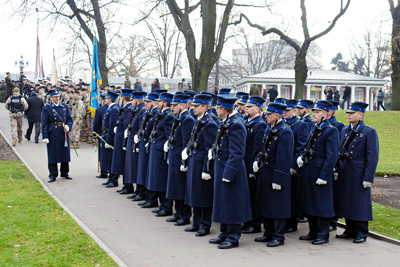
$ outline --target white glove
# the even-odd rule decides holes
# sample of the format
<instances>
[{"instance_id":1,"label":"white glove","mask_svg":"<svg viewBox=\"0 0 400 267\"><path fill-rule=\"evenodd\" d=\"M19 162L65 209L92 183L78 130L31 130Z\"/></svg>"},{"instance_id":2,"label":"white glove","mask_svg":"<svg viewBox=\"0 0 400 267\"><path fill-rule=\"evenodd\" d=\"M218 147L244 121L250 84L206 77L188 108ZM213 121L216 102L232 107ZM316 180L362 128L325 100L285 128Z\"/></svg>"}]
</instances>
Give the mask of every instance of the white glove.
<instances>
[{"instance_id":1,"label":"white glove","mask_svg":"<svg viewBox=\"0 0 400 267\"><path fill-rule=\"evenodd\" d=\"M211 148L208 152L208 160L213 160L213 155L212 150Z\"/></svg>"},{"instance_id":2,"label":"white glove","mask_svg":"<svg viewBox=\"0 0 400 267\"><path fill-rule=\"evenodd\" d=\"M136 153L139 153L139 148L136 148ZM135 151L134 150L134 152L135 152Z\"/></svg>"},{"instance_id":3,"label":"white glove","mask_svg":"<svg viewBox=\"0 0 400 267\"><path fill-rule=\"evenodd\" d=\"M139 143L140 140L137 134L134 136L134 141L135 143Z\"/></svg>"},{"instance_id":4,"label":"white glove","mask_svg":"<svg viewBox=\"0 0 400 267\"><path fill-rule=\"evenodd\" d=\"M272 189L275 190L281 190L281 185L274 183L272 183Z\"/></svg>"},{"instance_id":5,"label":"white glove","mask_svg":"<svg viewBox=\"0 0 400 267\"><path fill-rule=\"evenodd\" d=\"M259 170L258 161L254 161L253 164L253 169L254 173L257 173Z\"/></svg>"},{"instance_id":6,"label":"white glove","mask_svg":"<svg viewBox=\"0 0 400 267\"><path fill-rule=\"evenodd\" d=\"M205 180L210 180L211 179L211 175L207 173L203 172L202 173L202 179Z\"/></svg>"},{"instance_id":7,"label":"white glove","mask_svg":"<svg viewBox=\"0 0 400 267\"><path fill-rule=\"evenodd\" d=\"M187 172L188 168L182 165L180 167L180 171L183 172Z\"/></svg>"},{"instance_id":8,"label":"white glove","mask_svg":"<svg viewBox=\"0 0 400 267\"><path fill-rule=\"evenodd\" d=\"M124 138L127 138L128 136L128 130L127 128L124 132Z\"/></svg>"},{"instance_id":9,"label":"white glove","mask_svg":"<svg viewBox=\"0 0 400 267\"><path fill-rule=\"evenodd\" d=\"M50 143L48 138L44 139L41 141L46 144L49 144Z\"/></svg>"},{"instance_id":10,"label":"white glove","mask_svg":"<svg viewBox=\"0 0 400 267\"><path fill-rule=\"evenodd\" d=\"M362 183L364 188L371 187L372 185L372 183L371 182L363 181L363 183Z\"/></svg>"},{"instance_id":11,"label":"white glove","mask_svg":"<svg viewBox=\"0 0 400 267\"><path fill-rule=\"evenodd\" d=\"M117 132L117 127L114 127L114 134L118 133Z\"/></svg>"},{"instance_id":12,"label":"white glove","mask_svg":"<svg viewBox=\"0 0 400 267\"><path fill-rule=\"evenodd\" d=\"M105 144L105 149L111 149L112 147L110 144L106 143Z\"/></svg>"},{"instance_id":13,"label":"white glove","mask_svg":"<svg viewBox=\"0 0 400 267\"><path fill-rule=\"evenodd\" d=\"M188 158L187 149L185 148L182 152L181 154L182 160L187 160Z\"/></svg>"},{"instance_id":14,"label":"white glove","mask_svg":"<svg viewBox=\"0 0 400 267\"><path fill-rule=\"evenodd\" d=\"M169 143L167 140L164 144L164 148L163 146L164 150L164 152L168 152L169 150Z\"/></svg>"},{"instance_id":15,"label":"white glove","mask_svg":"<svg viewBox=\"0 0 400 267\"><path fill-rule=\"evenodd\" d=\"M317 185L326 185L327 183L328 182L320 178L318 178L316 182Z\"/></svg>"},{"instance_id":16,"label":"white glove","mask_svg":"<svg viewBox=\"0 0 400 267\"><path fill-rule=\"evenodd\" d=\"M66 132L69 132L70 129L69 129L68 125L64 125L64 128Z\"/></svg>"},{"instance_id":17,"label":"white glove","mask_svg":"<svg viewBox=\"0 0 400 267\"><path fill-rule=\"evenodd\" d=\"M291 168L290 169L290 174L292 175L297 174L297 171L295 169Z\"/></svg>"},{"instance_id":18,"label":"white glove","mask_svg":"<svg viewBox=\"0 0 400 267\"><path fill-rule=\"evenodd\" d=\"M253 178L256 179L256 176L253 174L249 174L249 178Z\"/></svg>"},{"instance_id":19,"label":"white glove","mask_svg":"<svg viewBox=\"0 0 400 267\"><path fill-rule=\"evenodd\" d=\"M126 151L126 147L123 147L123 150Z\"/></svg>"},{"instance_id":20,"label":"white glove","mask_svg":"<svg viewBox=\"0 0 400 267\"><path fill-rule=\"evenodd\" d=\"M223 178L222 177L222 181L225 182L230 183L231 181L227 179Z\"/></svg>"},{"instance_id":21,"label":"white glove","mask_svg":"<svg viewBox=\"0 0 400 267\"><path fill-rule=\"evenodd\" d=\"M301 157L298 157L296 162L297 162L298 167L301 168L304 164L304 163Z\"/></svg>"},{"instance_id":22,"label":"white glove","mask_svg":"<svg viewBox=\"0 0 400 267\"><path fill-rule=\"evenodd\" d=\"M336 180L338 179L338 173L334 172L333 179Z\"/></svg>"}]
</instances>

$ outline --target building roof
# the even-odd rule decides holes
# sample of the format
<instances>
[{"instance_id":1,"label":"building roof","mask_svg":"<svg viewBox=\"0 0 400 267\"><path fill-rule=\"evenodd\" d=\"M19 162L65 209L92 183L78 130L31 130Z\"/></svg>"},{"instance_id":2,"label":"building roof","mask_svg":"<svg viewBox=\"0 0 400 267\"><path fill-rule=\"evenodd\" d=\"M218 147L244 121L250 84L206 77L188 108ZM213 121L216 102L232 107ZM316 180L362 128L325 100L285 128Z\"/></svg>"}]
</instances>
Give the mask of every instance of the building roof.
<instances>
[{"instance_id":1,"label":"building roof","mask_svg":"<svg viewBox=\"0 0 400 267\"><path fill-rule=\"evenodd\" d=\"M333 70L310 69L307 76L306 84L342 84L347 83L350 85L384 85L385 80L362 75L361 75ZM295 83L295 73L294 69L277 69L269 71L249 76L244 77L234 83L237 87L248 83L284 83L291 84Z\"/></svg>"}]
</instances>

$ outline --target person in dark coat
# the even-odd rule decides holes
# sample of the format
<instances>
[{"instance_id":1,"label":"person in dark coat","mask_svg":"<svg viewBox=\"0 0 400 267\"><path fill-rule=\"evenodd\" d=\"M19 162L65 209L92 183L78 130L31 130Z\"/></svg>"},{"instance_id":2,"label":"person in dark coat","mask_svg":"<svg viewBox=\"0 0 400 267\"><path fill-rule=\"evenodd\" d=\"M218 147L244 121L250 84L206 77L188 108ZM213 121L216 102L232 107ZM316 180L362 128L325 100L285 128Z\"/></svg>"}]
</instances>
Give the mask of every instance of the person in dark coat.
<instances>
[{"instance_id":1,"label":"person in dark coat","mask_svg":"<svg viewBox=\"0 0 400 267\"><path fill-rule=\"evenodd\" d=\"M321 245L329 242L329 219L335 216L333 197L332 180L333 172L338 154L339 140L338 130L330 124L327 118L331 105L330 101L322 100L317 102L313 109L313 117L315 124L312 129L311 137L305 147L311 148L296 160L299 168L301 168L300 180L299 185L301 209L308 219L309 225L309 233L304 236L300 236L300 240L313 240L312 244L317 245Z\"/></svg>"},{"instance_id":2,"label":"person in dark coat","mask_svg":"<svg viewBox=\"0 0 400 267\"><path fill-rule=\"evenodd\" d=\"M253 169L254 173L258 173L255 212L263 218L265 231L263 236L255 239L256 242L268 242L266 247L275 247L283 245L285 239L284 232L286 219L291 217L291 180L290 171L292 160L288 155L293 155L294 145L294 139L293 134L290 128L282 119L283 113L287 105L276 103L270 103L267 108L267 123L272 126L264 133L262 144L262 150L253 163Z\"/></svg>"},{"instance_id":3,"label":"person in dark coat","mask_svg":"<svg viewBox=\"0 0 400 267\"><path fill-rule=\"evenodd\" d=\"M337 101L331 100L333 101L330 101L332 105L330 110L328 113L328 118L330 123L338 129L339 132L339 134L344 127L344 124L341 122L337 121L335 114L337 109L338 111L339 102Z\"/></svg>"},{"instance_id":4,"label":"person in dark coat","mask_svg":"<svg viewBox=\"0 0 400 267\"><path fill-rule=\"evenodd\" d=\"M216 109L212 106L210 104L209 109L208 111L207 109L207 112L210 116L216 123L218 126L220 122L220 121L217 115ZM210 95L214 98L216 96L214 92L206 91L202 91L201 94L205 94ZM224 90L223 88L222 90Z\"/></svg>"},{"instance_id":5,"label":"person in dark coat","mask_svg":"<svg viewBox=\"0 0 400 267\"><path fill-rule=\"evenodd\" d=\"M60 103L60 95L58 91L54 90L49 91L51 102L42 109L42 118L41 122L42 126L42 139L43 143L47 144L48 168L50 173L48 182L51 183L55 181L58 175L57 163L61 163L60 169L61 177L68 179L72 179L69 175L70 147L70 143L68 133L72 127L73 121L68 107L66 104Z\"/></svg>"},{"instance_id":6,"label":"person in dark coat","mask_svg":"<svg viewBox=\"0 0 400 267\"><path fill-rule=\"evenodd\" d=\"M326 100L330 101L333 100L333 91L331 87L328 87L328 90L326 92Z\"/></svg>"},{"instance_id":7,"label":"person in dark coat","mask_svg":"<svg viewBox=\"0 0 400 267\"><path fill-rule=\"evenodd\" d=\"M8 99L12 94L12 92L14 85L11 79L11 75L8 71L6 74L7 75L5 79L6 86L5 93L5 98L3 99Z\"/></svg>"},{"instance_id":8,"label":"person in dark coat","mask_svg":"<svg viewBox=\"0 0 400 267\"><path fill-rule=\"evenodd\" d=\"M101 99L101 106L96 109L92 129L93 133L93 137L95 138L102 133L102 125L103 117L108 108L108 106L105 102L105 100L106 94L102 94L100 95ZM99 138L97 139L98 143L98 160L100 163L100 174L95 178L108 178L108 171L103 167L101 157L102 159L102 152L104 149L104 142Z\"/></svg>"},{"instance_id":9,"label":"person in dark coat","mask_svg":"<svg viewBox=\"0 0 400 267\"><path fill-rule=\"evenodd\" d=\"M261 219L255 212L257 181L256 177L253 171L252 165L256 157L261 150L262 146L262 141L267 125L263 118L259 115L265 100L264 98L257 96L253 96L246 102L245 109L246 119L244 123L247 131L246 140L246 145L245 158L244 158L246 169L250 194L252 214L252 220L243 224L242 229L242 234L261 233Z\"/></svg>"},{"instance_id":10,"label":"person in dark coat","mask_svg":"<svg viewBox=\"0 0 400 267\"><path fill-rule=\"evenodd\" d=\"M152 130L154 134L150 136L147 146L149 146L149 161L146 184L146 187L149 192L148 202L151 204L156 203L158 198L160 202L159 212L156 213L156 217L162 217L172 215L172 200L166 198L168 171L168 166L167 161L164 157L164 145L170 135L173 121L175 117L170 107L172 102L173 94L165 92L160 94L158 102L159 113L157 117Z\"/></svg>"},{"instance_id":11,"label":"person in dark coat","mask_svg":"<svg viewBox=\"0 0 400 267\"><path fill-rule=\"evenodd\" d=\"M133 149L134 137L138 132L143 114L146 110L143 98L148 94L143 91L132 91L132 106L129 108L132 110L128 119L128 126L124 133L124 137L126 145L125 150L126 150L125 163L125 173L123 182L125 187L133 189L133 184L136 184L137 180L138 158L138 153L134 152ZM121 190L120 194L129 194L129 189L125 190ZM128 199L134 199L137 195L136 191L133 195L128 197Z\"/></svg>"},{"instance_id":12,"label":"person in dark coat","mask_svg":"<svg viewBox=\"0 0 400 267\"><path fill-rule=\"evenodd\" d=\"M102 152L101 165L105 167L103 168L110 173L108 180L101 184L106 186L113 181L115 174L111 173L112 161L114 141L115 135L114 128L118 119L119 113L120 108L116 101L119 94L113 90L108 90L106 98L106 102L108 106L108 108L103 117L102 130L102 137L105 141L104 148Z\"/></svg>"},{"instance_id":13,"label":"person in dark coat","mask_svg":"<svg viewBox=\"0 0 400 267\"><path fill-rule=\"evenodd\" d=\"M187 166L182 165L181 154L188 142L195 120L190 114L187 103L190 95L180 94L174 96L172 104L172 108L175 115L176 116L174 120L170 135L164 145L164 153L168 153L168 173L166 197L174 201L175 203L175 208L176 212L172 218L167 219L168 222L175 222L175 226L182 226L190 223L191 211L190 205L184 204L186 183Z\"/></svg>"},{"instance_id":14,"label":"person in dark coat","mask_svg":"<svg viewBox=\"0 0 400 267\"><path fill-rule=\"evenodd\" d=\"M277 90L274 86L268 90L269 100L270 103L274 102L278 95L278 91Z\"/></svg>"},{"instance_id":15,"label":"person in dark coat","mask_svg":"<svg viewBox=\"0 0 400 267\"><path fill-rule=\"evenodd\" d=\"M335 88L334 93L333 100L339 102L340 100L340 92L337 88L336 86L336 90Z\"/></svg>"},{"instance_id":16,"label":"person in dark coat","mask_svg":"<svg viewBox=\"0 0 400 267\"><path fill-rule=\"evenodd\" d=\"M346 83L344 87L345 87L343 95L343 101L341 106L343 110L344 108L344 104L347 103L347 108L349 108L350 104L351 91L351 87Z\"/></svg>"},{"instance_id":17,"label":"person in dark coat","mask_svg":"<svg viewBox=\"0 0 400 267\"><path fill-rule=\"evenodd\" d=\"M25 137L28 141L30 141L30 137L33 129L34 124L35 126L35 143L39 142L40 129L41 115L44 104L42 99L38 98L36 92L32 92L31 97L27 98L27 102L29 106L28 110L25 111L25 114L27 114L29 127L26 132Z\"/></svg>"},{"instance_id":18,"label":"person in dark coat","mask_svg":"<svg viewBox=\"0 0 400 267\"><path fill-rule=\"evenodd\" d=\"M193 208L193 223L191 227L184 228L186 232L197 232L195 236L204 236L209 234L212 223L211 217L212 217L213 196L214 188L213 171L207 168L207 154L213 144L217 134L218 126L210 116L207 111L212 101L212 95L202 94L197 94L194 99L192 104L194 113L197 119L192 129L189 142L186 147L186 152L182 156L182 161L187 162L188 168L186 180L185 203Z\"/></svg>"},{"instance_id":19,"label":"person in dark coat","mask_svg":"<svg viewBox=\"0 0 400 267\"><path fill-rule=\"evenodd\" d=\"M347 111L349 124L341 132L340 141L343 146L346 139L353 137L352 140L348 140L351 144L345 150L349 156L343 158L340 162L338 170L337 187L337 195L336 199L337 205L337 213L338 217L343 217L346 221L346 228L343 234L336 235L336 238L346 239L350 238L354 238L354 243L361 243L365 242L369 234L368 227L368 222L373 220L372 212L371 189L377 167L379 155L379 143L377 134L375 129L366 125L364 121L365 111L368 105L367 103L359 102L353 102L349 110ZM355 136L351 136L351 130L355 131Z\"/></svg>"},{"instance_id":20,"label":"person in dark coat","mask_svg":"<svg viewBox=\"0 0 400 267\"><path fill-rule=\"evenodd\" d=\"M285 230L286 233L297 231L298 219L299 212L298 201L298 181L299 179L297 171L298 167L296 161L298 157L302 155L304 149L308 139L309 133L309 128L307 124L296 116L295 111L298 100L294 99L290 99L285 101L287 107L283 115L285 123L290 126L293 133L294 139L294 147L291 168L290 167L291 183L291 217L287 220Z\"/></svg>"},{"instance_id":21,"label":"person in dark coat","mask_svg":"<svg viewBox=\"0 0 400 267\"><path fill-rule=\"evenodd\" d=\"M310 109L314 102L310 100L305 99L301 99L299 104L297 106L297 113L301 121L304 121L308 126L310 131L311 129L311 128L314 124L314 122L309 113L309 109Z\"/></svg>"},{"instance_id":22,"label":"person in dark coat","mask_svg":"<svg viewBox=\"0 0 400 267\"><path fill-rule=\"evenodd\" d=\"M118 186L118 179L120 175L125 176L125 151L123 150L124 136L125 129L128 127L126 122L131 114L131 98L133 89L126 88L121 90L122 105L119 111L119 116L116 124L113 129L115 135L114 140L114 146L112 159L111 172L113 175L112 179L108 185L106 185L106 188L110 188ZM126 188L129 193L133 193L133 188ZM125 189L117 190L118 194Z\"/></svg>"},{"instance_id":23,"label":"person in dark coat","mask_svg":"<svg viewBox=\"0 0 400 267\"><path fill-rule=\"evenodd\" d=\"M219 237L208 241L212 244L219 244L217 248L224 249L228 249L238 247L241 234L241 224L250 221L252 217L249 191L245 164L244 161L246 130L243 121L234 110L234 103L237 99L233 97L219 97L217 104L217 111L219 119L224 120L219 129L221 135L218 135L213 146L219 149L209 150L209 160L214 160L214 197L212 219L213 221L221 223Z\"/></svg>"},{"instance_id":24,"label":"person in dark coat","mask_svg":"<svg viewBox=\"0 0 400 267\"><path fill-rule=\"evenodd\" d=\"M149 140L149 137L151 132L157 115L159 111L157 103L157 100L159 96L157 93L150 93L144 98L145 103L145 107L146 111L144 112L141 121L138 132L134 136L134 145L133 152L138 154L137 173L137 189L136 191L137 195L132 201L139 201L146 200L137 204L145 208L158 207L157 203L149 203L147 191L145 187L146 183L148 166L149 154L145 147Z\"/></svg>"}]
</instances>

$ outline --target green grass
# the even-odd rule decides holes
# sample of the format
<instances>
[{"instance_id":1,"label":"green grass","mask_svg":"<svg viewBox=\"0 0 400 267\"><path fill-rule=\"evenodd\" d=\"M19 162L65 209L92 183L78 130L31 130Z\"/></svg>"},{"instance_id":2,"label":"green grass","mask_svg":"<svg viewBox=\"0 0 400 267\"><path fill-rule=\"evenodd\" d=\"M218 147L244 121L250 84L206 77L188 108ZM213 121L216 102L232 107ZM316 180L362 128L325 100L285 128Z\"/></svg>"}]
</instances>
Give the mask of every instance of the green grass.
<instances>
[{"instance_id":1,"label":"green grass","mask_svg":"<svg viewBox=\"0 0 400 267\"><path fill-rule=\"evenodd\" d=\"M400 175L400 146L398 142L400 139L400 111L387 111L383 112L373 111L367 111L364 120L366 124L376 129L378 135L380 151L379 152L379 159L376 174L380 176L387 175ZM337 119L347 125L348 123L347 116L344 110L339 110L336 115Z\"/></svg>"},{"instance_id":2,"label":"green grass","mask_svg":"<svg viewBox=\"0 0 400 267\"><path fill-rule=\"evenodd\" d=\"M400 210L396 209L376 203L373 203L373 221L369 225L369 230L378 233L395 239L400 240Z\"/></svg>"},{"instance_id":3,"label":"green grass","mask_svg":"<svg viewBox=\"0 0 400 267\"><path fill-rule=\"evenodd\" d=\"M0 207L1 211L0 222L0 261L2 266L118 266L95 242L58 204L42 187L21 162L17 161L0 161Z\"/></svg>"}]
</instances>

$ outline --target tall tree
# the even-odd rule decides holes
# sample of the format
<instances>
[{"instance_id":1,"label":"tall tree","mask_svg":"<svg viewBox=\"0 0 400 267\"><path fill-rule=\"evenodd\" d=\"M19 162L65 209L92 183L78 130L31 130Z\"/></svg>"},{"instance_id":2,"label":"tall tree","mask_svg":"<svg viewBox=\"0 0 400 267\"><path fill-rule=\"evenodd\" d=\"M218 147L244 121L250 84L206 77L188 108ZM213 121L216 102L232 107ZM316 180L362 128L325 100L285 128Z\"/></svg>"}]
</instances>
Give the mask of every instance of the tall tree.
<instances>
[{"instance_id":1,"label":"tall tree","mask_svg":"<svg viewBox=\"0 0 400 267\"><path fill-rule=\"evenodd\" d=\"M343 16L347 10L350 4L351 0L346 0L346 3L344 5L344 0L340 0L341 5L339 13L335 16L327 28L321 32L312 36L310 34L308 26L307 13L306 11L305 0L300 0L301 16L301 22L303 30L304 40L300 46L295 40L296 39L290 37L277 28L266 28L257 24L253 24L247 16L243 14L240 15L240 20L234 23L236 24L240 23L243 17L246 19L249 25L260 30L264 36L265 35L272 33L279 35L281 39L285 41L296 50L296 56L294 70L295 68L295 98L299 99L303 97L304 85L308 75L308 68L306 60L307 52L312 42L330 32L334 27L339 18Z\"/></svg>"},{"instance_id":2,"label":"tall tree","mask_svg":"<svg viewBox=\"0 0 400 267\"><path fill-rule=\"evenodd\" d=\"M392 53L391 57L392 73L391 77L392 79L392 110L400 110L400 0L397 0L397 5L395 5L394 0L388 0L389 2L393 23L392 24L392 32L391 43Z\"/></svg>"}]
</instances>

